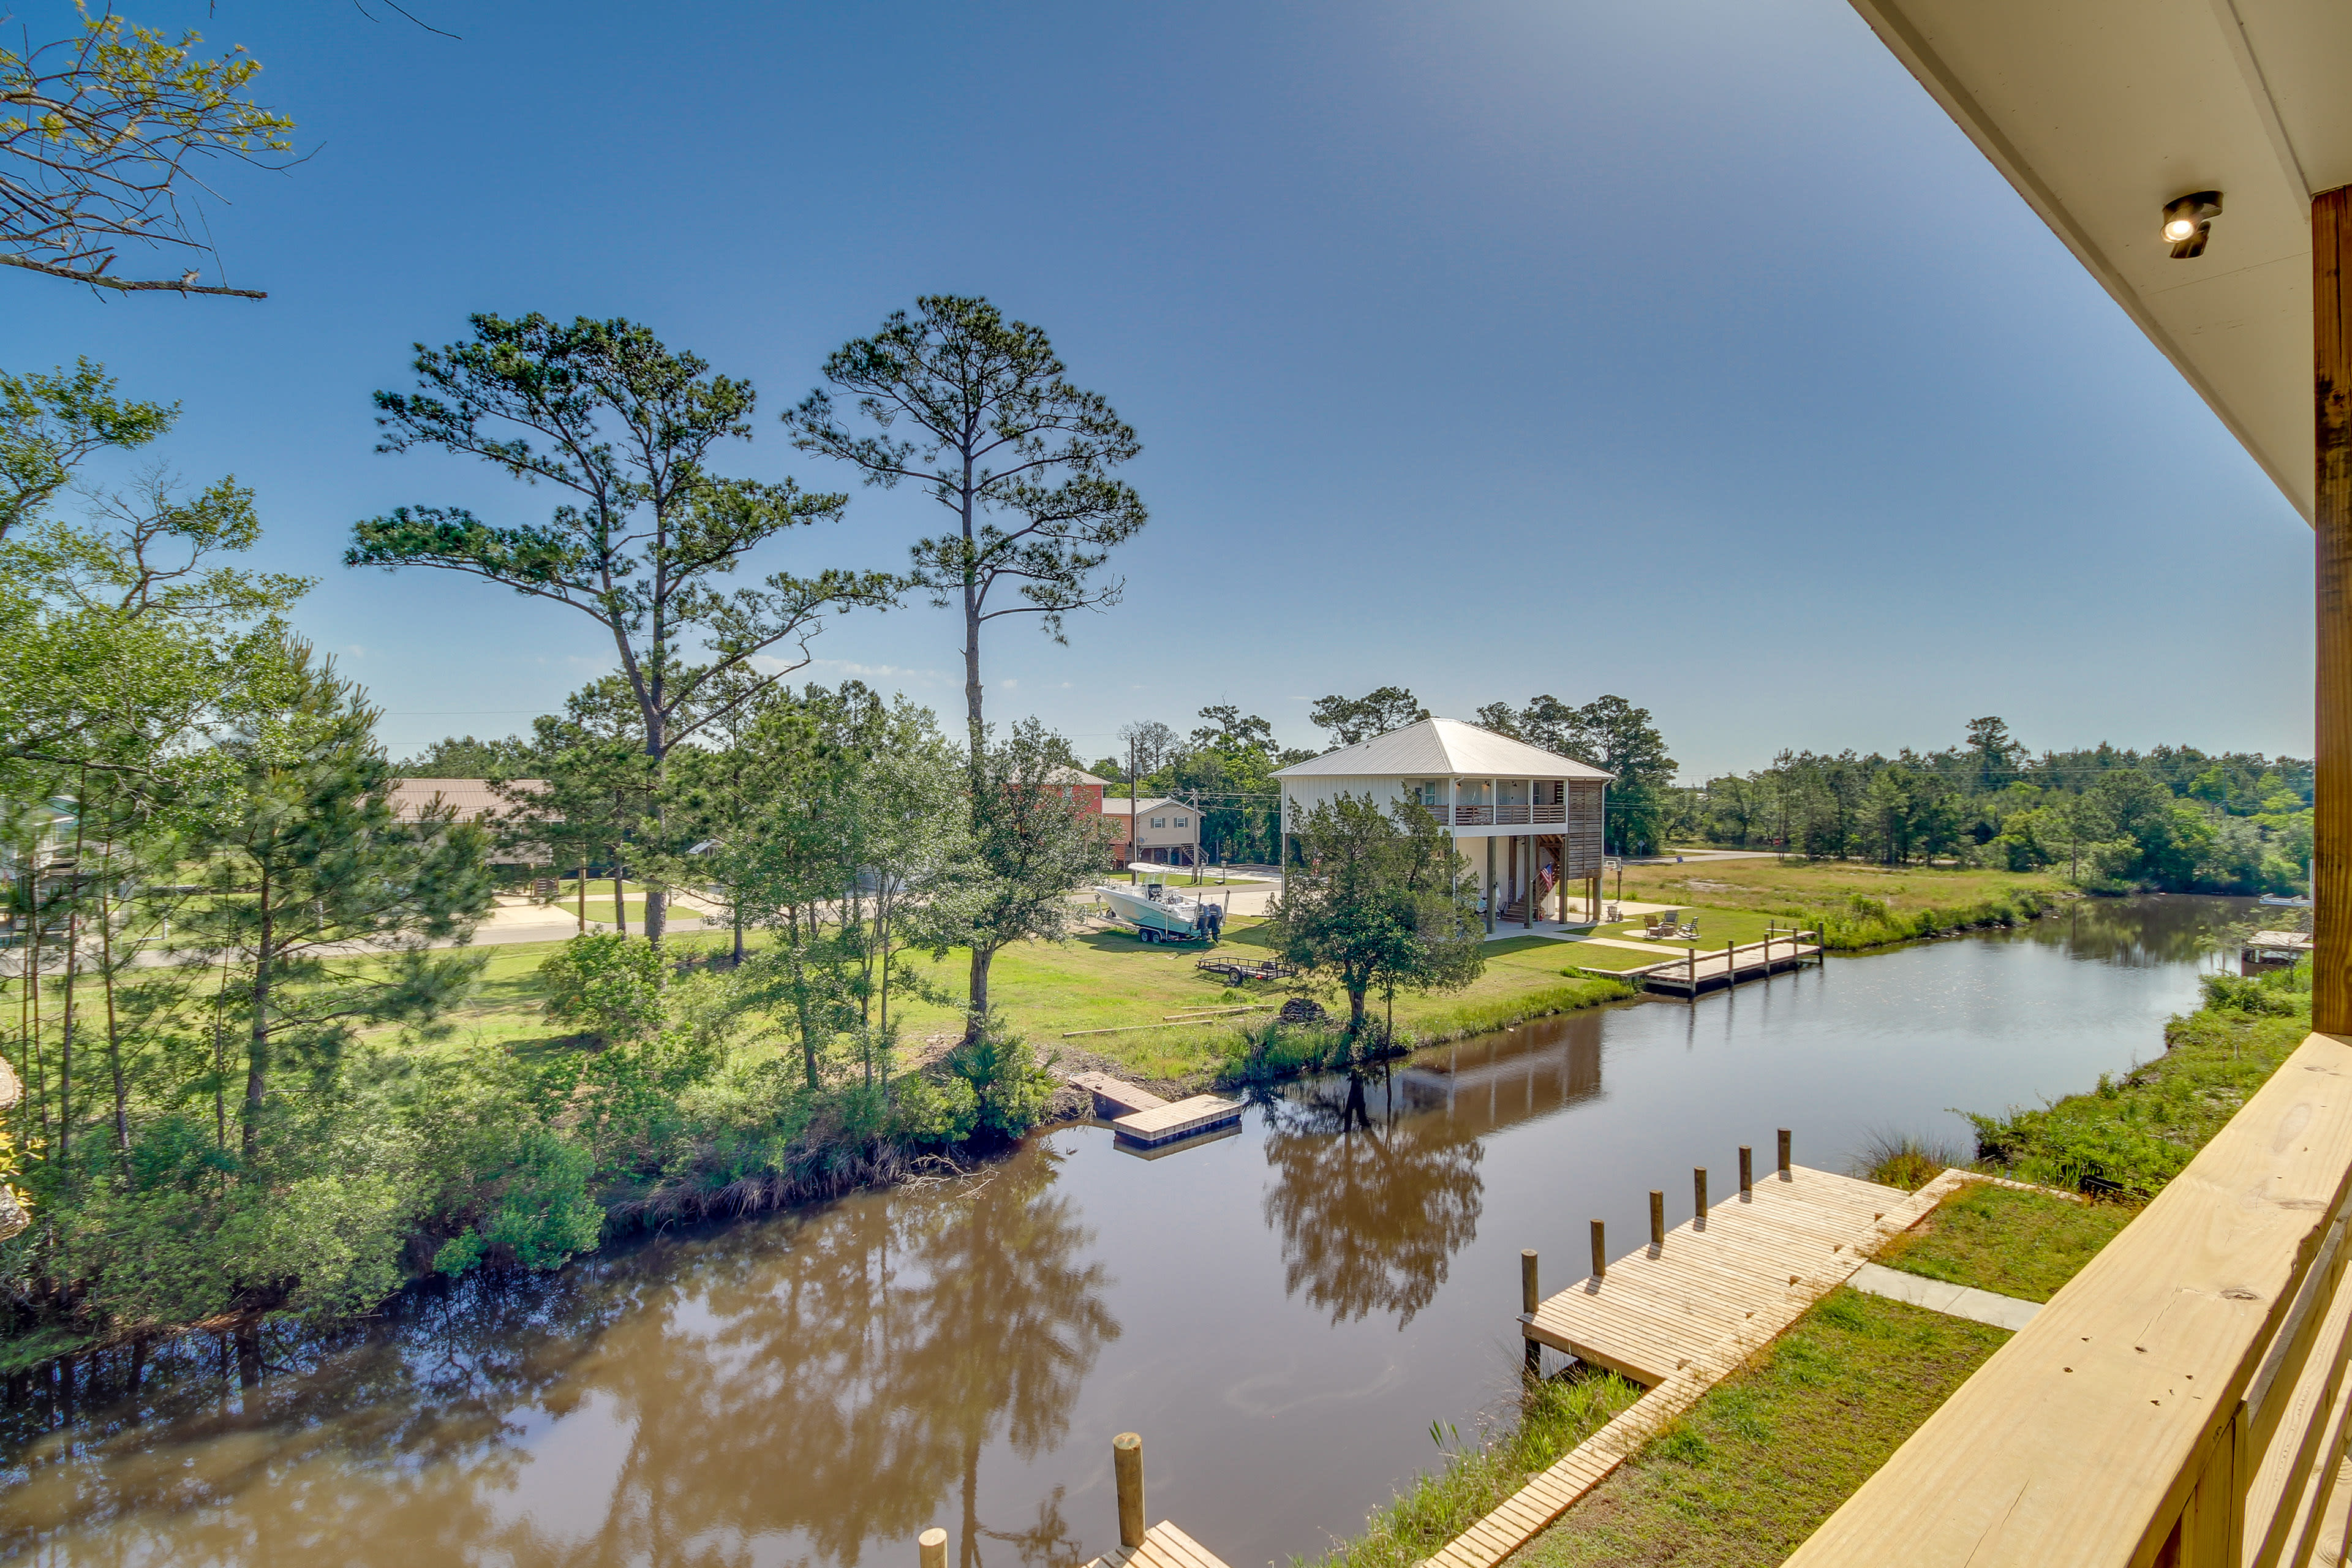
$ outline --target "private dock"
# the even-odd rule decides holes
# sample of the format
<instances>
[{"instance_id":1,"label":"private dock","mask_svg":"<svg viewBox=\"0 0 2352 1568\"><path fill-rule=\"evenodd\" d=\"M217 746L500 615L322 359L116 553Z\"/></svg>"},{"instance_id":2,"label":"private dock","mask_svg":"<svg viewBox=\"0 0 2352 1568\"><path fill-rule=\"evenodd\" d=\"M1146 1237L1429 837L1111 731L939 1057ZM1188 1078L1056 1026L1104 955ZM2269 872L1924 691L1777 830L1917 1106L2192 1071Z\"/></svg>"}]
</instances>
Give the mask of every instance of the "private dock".
<instances>
[{"instance_id":1,"label":"private dock","mask_svg":"<svg viewBox=\"0 0 2352 1568\"><path fill-rule=\"evenodd\" d=\"M1595 1221L1595 1270L1574 1286L1541 1300L1521 1316L1523 1336L1654 1388L1693 1363L1710 1347L1761 1317L1793 1316L1844 1280L1883 1244L1925 1214L1913 1194L1844 1176L1785 1163L1759 1184L1742 1179L1739 1192L1707 1202L1705 1172L1695 1173L1695 1217L1668 1231L1663 1227L1663 1194L1654 1194L1650 1245L1604 1263L1601 1232Z\"/></svg>"},{"instance_id":2,"label":"private dock","mask_svg":"<svg viewBox=\"0 0 2352 1568\"><path fill-rule=\"evenodd\" d=\"M1754 943L1727 943L1724 949L1710 952L1693 947L1679 956L1626 971L1579 966L1581 973L1638 982L1651 992L1693 998L1704 991L1717 989L1822 962L1823 948L1802 938L1818 933L1798 932L1784 936L1769 936Z\"/></svg>"},{"instance_id":3,"label":"private dock","mask_svg":"<svg viewBox=\"0 0 2352 1568\"><path fill-rule=\"evenodd\" d=\"M1173 1102L1108 1074L1089 1071L1072 1075L1068 1081L1092 1095L1097 1117L1109 1123L1122 1144L1150 1151L1238 1124L1245 1108L1244 1103L1205 1093Z\"/></svg>"},{"instance_id":4,"label":"private dock","mask_svg":"<svg viewBox=\"0 0 2352 1568\"><path fill-rule=\"evenodd\" d=\"M1740 1149L1738 1192L1710 1204L1705 1169L1694 1171L1695 1218L1668 1231L1664 1225L1664 1193L1652 1192L1650 1245L1612 1261L1601 1222L1592 1222L1593 1271L1576 1285L1546 1300L1538 1295L1536 1253L1522 1253L1522 1328L1532 1372L1538 1346L1547 1344L1646 1385L1639 1400L1428 1559L1423 1568L1495 1568L1557 1520L1717 1383L1737 1371L1832 1289L1849 1279L1885 1242L1919 1221L1971 1173L1949 1170L1915 1194L1795 1165L1788 1158L1790 1133L1780 1131L1779 1169L1758 1184L1748 1148Z\"/></svg>"}]
</instances>

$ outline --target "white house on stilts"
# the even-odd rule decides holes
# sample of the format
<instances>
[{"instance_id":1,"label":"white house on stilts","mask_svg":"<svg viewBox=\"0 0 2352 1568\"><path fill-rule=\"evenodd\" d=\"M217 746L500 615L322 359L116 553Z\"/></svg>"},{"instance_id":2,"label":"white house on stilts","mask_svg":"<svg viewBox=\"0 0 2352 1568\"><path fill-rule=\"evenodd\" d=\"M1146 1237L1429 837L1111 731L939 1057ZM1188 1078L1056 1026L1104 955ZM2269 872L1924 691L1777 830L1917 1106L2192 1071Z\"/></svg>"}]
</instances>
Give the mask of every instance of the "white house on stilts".
<instances>
[{"instance_id":1,"label":"white house on stilts","mask_svg":"<svg viewBox=\"0 0 2352 1568\"><path fill-rule=\"evenodd\" d=\"M1432 718L1276 772L1282 787L1282 826L1286 853L1298 825L1318 804L1339 795L1368 796L1383 806L1404 798L1415 799L1448 830L1484 892L1487 930L1506 921L1533 927L1544 905L1557 896L1557 917L1563 924L1596 916L1601 895L1606 784L1612 773L1465 722ZM1570 897L1572 886L1583 895L1580 912Z\"/></svg>"}]
</instances>

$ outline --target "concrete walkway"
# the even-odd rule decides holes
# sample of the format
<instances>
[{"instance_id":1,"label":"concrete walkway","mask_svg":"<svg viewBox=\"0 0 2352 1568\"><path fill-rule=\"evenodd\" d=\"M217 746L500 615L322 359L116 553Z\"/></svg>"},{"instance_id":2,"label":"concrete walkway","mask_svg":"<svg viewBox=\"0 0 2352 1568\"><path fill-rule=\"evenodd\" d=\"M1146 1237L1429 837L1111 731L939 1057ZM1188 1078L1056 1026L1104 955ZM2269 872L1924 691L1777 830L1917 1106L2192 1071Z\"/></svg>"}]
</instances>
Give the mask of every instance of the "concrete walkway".
<instances>
[{"instance_id":1,"label":"concrete walkway","mask_svg":"<svg viewBox=\"0 0 2352 1568\"><path fill-rule=\"evenodd\" d=\"M1874 1263L1864 1263L1846 1282L1857 1290L2013 1331L2022 1329L2041 1310L2041 1304L1907 1273Z\"/></svg>"}]
</instances>

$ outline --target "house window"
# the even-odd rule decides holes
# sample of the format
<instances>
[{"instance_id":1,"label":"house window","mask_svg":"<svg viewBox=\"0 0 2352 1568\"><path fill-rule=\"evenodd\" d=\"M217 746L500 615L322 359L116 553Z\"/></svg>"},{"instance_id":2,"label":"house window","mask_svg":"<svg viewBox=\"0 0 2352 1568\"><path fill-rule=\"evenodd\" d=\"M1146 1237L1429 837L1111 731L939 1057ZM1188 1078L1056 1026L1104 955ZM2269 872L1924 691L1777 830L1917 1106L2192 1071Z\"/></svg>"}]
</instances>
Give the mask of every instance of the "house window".
<instances>
[{"instance_id":1,"label":"house window","mask_svg":"<svg viewBox=\"0 0 2352 1568\"><path fill-rule=\"evenodd\" d=\"M1150 826L1155 829L1166 828L1167 824L1166 819L1162 817L1154 817L1150 820Z\"/></svg>"},{"instance_id":2,"label":"house window","mask_svg":"<svg viewBox=\"0 0 2352 1568\"><path fill-rule=\"evenodd\" d=\"M1173 819L1173 826L1180 829L1187 827L1189 819L1183 816L1178 816Z\"/></svg>"}]
</instances>

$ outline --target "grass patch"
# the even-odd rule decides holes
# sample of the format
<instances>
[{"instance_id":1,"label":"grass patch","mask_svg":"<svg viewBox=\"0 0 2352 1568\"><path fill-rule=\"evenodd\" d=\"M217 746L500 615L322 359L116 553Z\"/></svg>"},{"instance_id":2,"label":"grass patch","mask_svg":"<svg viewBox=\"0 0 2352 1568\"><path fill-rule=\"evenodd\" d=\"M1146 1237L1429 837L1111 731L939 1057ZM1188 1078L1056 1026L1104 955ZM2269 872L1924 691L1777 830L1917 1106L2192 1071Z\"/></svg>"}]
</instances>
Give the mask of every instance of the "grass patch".
<instances>
[{"instance_id":1,"label":"grass patch","mask_svg":"<svg viewBox=\"0 0 2352 1568\"><path fill-rule=\"evenodd\" d=\"M1894 1239L1876 1258L1879 1263L1914 1274L2032 1301L2046 1301L2138 1214L2137 1206L2114 1203L2084 1203L1982 1184L1969 1184L1945 1199L1927 1220Z\"/></svg>"},{"instance_id":2,"label":"grass patch","mask_svg":"<svg viewBox=\"0 0 2352 1568\"><path fill-rule=\"evenodd\" d=\"M1791 1329L1657 1436L1513 1561L1549 1568L1592 1564L1728 1568L1779 1563L1856 1489L2010 1335L2003 1331L1842 1289L1824 1298Z\"/></svg>"},{"instance_id":3,"label":"grass patch","mask_svg":"<svg viewBox=\"0 0 2352 1568\"><path fill-rule=\"evenodd\" d=\"M1528 1386L1516 1422L1467 1445L1433 1426L1433 1435L1453 1438L1444 1468L1422 1475L1390 1504L1369 1517L1363 1535L1338 1544L1316 1563L1318 1568L1412 1568L1512 1494L1530 1477L1557 1460L1634 1402L1643 1392L1638 1385L1603 1372L1582 1376L1556 1378ZM1294 1568L1302 1568L1309 1560L1294 1556Z\"/></svg>"},{"instance_id":4,"label":"grass patch","mask_svg":"<svg viewBox=\"0 0 2352 1568\"><path fill-rule=\"evenodd\" d=\"M1759 859L1632 865L1625 868L1622 896L1628 900L1762 912L1822 931L1831 950L1850 951L1984 925L2016 923L2056 904L2065 884L2051 875L1975 868L1874 866L1855 862ZM1724 935L1710 932L1718 947Z\"/></svg>"}]
</instances>

